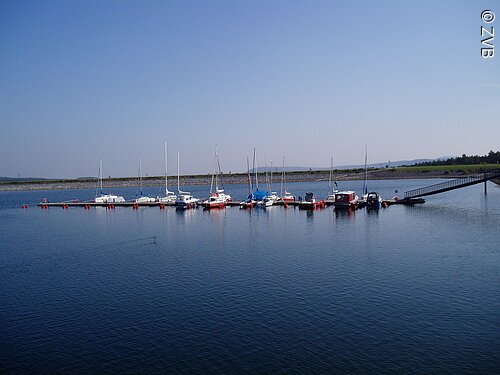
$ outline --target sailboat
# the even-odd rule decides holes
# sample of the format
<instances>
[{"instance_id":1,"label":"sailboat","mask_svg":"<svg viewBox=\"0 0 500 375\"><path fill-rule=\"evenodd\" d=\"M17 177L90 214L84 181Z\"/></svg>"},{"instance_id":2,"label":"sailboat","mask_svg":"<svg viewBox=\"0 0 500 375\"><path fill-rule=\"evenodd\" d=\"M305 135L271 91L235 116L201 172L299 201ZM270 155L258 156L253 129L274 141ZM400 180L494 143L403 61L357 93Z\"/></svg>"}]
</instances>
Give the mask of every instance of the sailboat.
<instances>
[{"instance_id":1,"label":"sailboat","mask_svg":"<svg viewBox=\"0 0 500 375\"><path fill-rule=\"evenodd\" d=\"M265 196L263 200L262 201L263 208L273 206L275 202L279 201L279 195L278 197L277 193L272 191L272 169L273 163L271 159L270 175L269 179L268 177L267 162L265 162L266 176L266 180L268 191L272 192L271 193Z\"/></svg>"},{"instance_id":2,"label":"sailboat","mask_svg":"<svg viewBox=\"0 0 500 375\"><path fill-rule=\"evenodd\" d=\"M252 194L254 199L257 203L261 203L264 198L269 195L269 192L265 190L259 190L258 178L258 174L256 166L256 151L254 147L253 163L253 167L255 175L255 190Z\"/></svg>"},{"instance_id":3,"label":"sailboat","mask_svg":"<svg viewBox=\"0 0 500 375\"><path fill-rule=\"evenodd\" d=\"M165 142L164 144L164 148L165 170L165 196L163 197L159 197L158 200L160 203L169 204L175 204L177 197L174 192L168 190L168 171L167 146L167 142Z\"/></svg>"},{"instance_id":4,"label":"sailboat","mask_svg":"<svg viewBox=\"0 0 500 375\"><path fill-rule=\"evenodd\" d=\"M254 200L252 181L251 174L250 175L249 160L247 156L247 167L248 183L249 193L246 200L240 202L240 208L246 209L250 209L254 207L255 207L256 203L255 198Z\"/></svg>"},{"instance_id":5,"label":"sailboat","mask_svg":"<svg viewBox=\"0 0 500 375\"><path fill-rule=\"evenodd\" d=\"M232 200L230 195L225 193L223 189L219 189L219 184L218 182L220 178L222 184L222 174L218 157L217 148L216 146L214 159L214 163L209 198L203 202L202 206L208 209L215 208L225 208L228 201ZM215 184L215 190L213 189Z\"/></svg>"},{"instance_id":6,"label":"sailboat","mask_svg":"<svg viewBox=\"0 0 500 375\"><path fill-rule=\"evenodd\" d=\"M180 156L179 151L177 156L178 178L178 194L175 203L176 208L183 209L195 208L197 204L199 201L199 199L192 196L190 192L185 192L180 190L180 166L179 168L180 162Z\"/></svg>"},{"instance_id":7,"label":"sailboat","mask_svg":"<svg viewBox=\"0 0 500 375\"><path fill-rule=\"evenodd\" d=\"M379 193L375 192L368 192L367 181L367 145L365 145L365 166L363 186L363 194L360 201L361 206L366 206L368 210L373 208L378 209L382 204L383 199Z\"/></svg>"},{"instance_id":8,"label":"sailboat","mask_svg":"<svg viewBox=\"0 0 500 375\"><path fill-rule=\"evenodd\" d=\"M283 168L282 172L281 189L281 200L286 203L291 203L295 202L295 196L286 190L285 170L285 158L283 155Z\"/></svg>"},{"instance_id":9,"label":"sailboat","mask_svg":"<svg viewBox=\"0 0 500 375\"><path fill-rule=\"evenodd\" d=\"M327 202L335 202L335 194L339 192L339 190L334 188L334 186L337 187L337 183L335 181L332 185L333 166L333 157L331 157L330 169L329 176L329 193L327 198Z\"/></svg>"},{"instance_id":10,"label":"sailboat","mask_svg":"<svg viewBox=\"0 0 500 375\"><path fill-rule=\"evenodd\" d=\"M95 199L95 203L100 203L104 204L111 203L116 203L125 202L125 199L121 196L119 196L111 194L105 194L103 193L102 160L100 160L99 167L99 171L98 184L100 188L100 196L96 195Z\"/></svg>"},{"instance_id":11,"label":"sailboat","mask_svg":"<svg viewBox=\"0 0 500 375\"><path fill-rule=\"evenodd\" d=\"M139 158L139 168L138 175L140 190L140 197L135 199L135 203L151 203L156 201L156 198L151 197L147 196L144 196L142 188L142 161L140 156Z\"/></svg>"}]
</instances>

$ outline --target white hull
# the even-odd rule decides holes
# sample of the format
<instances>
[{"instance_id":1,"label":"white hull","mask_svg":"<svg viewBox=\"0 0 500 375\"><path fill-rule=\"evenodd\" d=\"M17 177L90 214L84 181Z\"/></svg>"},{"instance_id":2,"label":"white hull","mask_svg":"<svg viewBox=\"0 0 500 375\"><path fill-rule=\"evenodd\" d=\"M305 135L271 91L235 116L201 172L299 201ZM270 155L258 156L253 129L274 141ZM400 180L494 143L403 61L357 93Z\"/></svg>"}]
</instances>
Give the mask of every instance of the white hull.
<instances>
[{"instance_id":1,"label":"white hull","mask_svg":"<svg viewBox=\"0 0 500 375\"><path fill-rule=\"evenodd\" d=\"M138 203L151 203L156 202L156 198L155 198L144 196L141 197L136 199L135 202Z\"/></svg>"},{"instance_id":2,"label":"white hull","mask_svg":"<svg viewBox=\"0 0 500 375\"><path fill-rule=\"evenodd\" d=\"M121 196L114 195L110 194L105 194L95 198L95 203L100 203L104 204L111 203L118 203L125 202L125 199Z\"/></svg>"}]
</instances>

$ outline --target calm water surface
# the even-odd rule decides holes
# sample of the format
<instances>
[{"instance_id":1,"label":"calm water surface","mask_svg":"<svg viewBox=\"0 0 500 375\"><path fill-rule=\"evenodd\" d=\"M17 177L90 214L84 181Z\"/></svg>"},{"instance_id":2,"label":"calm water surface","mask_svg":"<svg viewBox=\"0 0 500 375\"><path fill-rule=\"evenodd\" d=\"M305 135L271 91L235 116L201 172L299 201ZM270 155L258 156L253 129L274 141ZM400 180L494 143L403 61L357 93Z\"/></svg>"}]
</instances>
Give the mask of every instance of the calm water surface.
<instances>
[{"instance_id":1,"label":"calm water surface","mask_svg":"<svg viewBox=\"0 0 500 375\"><path fill-rule=\"evenodd\" d=\"M394 206L377 211L335 212L332 208L311 212L273 207L268 210L243 211L237 208L208 212L201 209L183 212L154 208L80 209L20 209L20 204L48 200L91 199L94 191L85 190L0 193L0 372L14 374L314 374L353 373L492 374L500 372L500 188L489 182L487 197L481 185L430 197L424 205L413 207ZM427 180L404 181L372 181L369 188L380 191L386 197L435 182ZM289 190L298 195L310 189L321 196L327 193L327 183L289 183ZM230 185L226 190L237 198L245 196L246 186ZM136 189L109 189L132 199ZM361 182L342 182L340 187L361 190ZM207 196L207 186L190 187L192 193ZM149 188L149 194L158 195L159 188Z\"/></svg>"}]
</instances>

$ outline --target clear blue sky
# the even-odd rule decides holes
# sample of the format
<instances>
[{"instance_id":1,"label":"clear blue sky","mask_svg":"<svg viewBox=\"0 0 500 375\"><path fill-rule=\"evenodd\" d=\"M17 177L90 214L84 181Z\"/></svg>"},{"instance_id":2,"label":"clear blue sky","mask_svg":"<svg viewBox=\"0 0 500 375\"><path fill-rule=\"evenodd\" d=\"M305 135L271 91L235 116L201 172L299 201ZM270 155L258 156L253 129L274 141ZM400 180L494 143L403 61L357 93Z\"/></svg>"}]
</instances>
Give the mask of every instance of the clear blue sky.
<instances>
[{"instance_id":1,"label":"clear blue sky","mask_svg":"<svg viewBox=\"0 0 500 375\"><path fill-rule=\"evenodd\" d=\"M105 175L117 176L136 175L140 155L144 174L163 174L163 141L169 141L170 172L176 174L176 151L181 152L181 173L203 173L211 171L213 151L217 143L223 170L245 171L247 158L256 146L260 161L287 157L287 165L328 166L331 154L336 165L364 162L364 146L368 144L370 162L466 154L481 154L500 149L500 37L494 40L497 56L488 60L481 59L481 10L491 9L498 15L492 25L500 29L500 5L494 1L254 1L4 1L0 2L0 176L72 177L97 175L99 158L103 160Z\"/></svg>"}]
</instances>

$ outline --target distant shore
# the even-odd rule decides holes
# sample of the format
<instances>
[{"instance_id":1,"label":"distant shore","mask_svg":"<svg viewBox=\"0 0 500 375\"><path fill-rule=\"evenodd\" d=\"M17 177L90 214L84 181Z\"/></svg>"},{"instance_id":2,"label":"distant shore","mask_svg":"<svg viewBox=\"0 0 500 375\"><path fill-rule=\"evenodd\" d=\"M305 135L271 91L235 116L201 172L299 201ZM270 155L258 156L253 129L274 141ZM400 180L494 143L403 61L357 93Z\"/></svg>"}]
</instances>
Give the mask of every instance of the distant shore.
<instances>
[{"instance_id":1,"label":"distant shore","mask_svg":"<svg viewBox=\"0 0 500 375\"><path fill-rule=\"evenodd\" d=\"M389 168L373 170L368 170L367 178L371 180L380 179L415 179L438 178L457 178L479 172L476 170L455 168L451 169L413 168ZM69 180L54 180L7 182L0 182L0 191L58 190L65 189L96 189L97 180L67 179ZM299 172L286 172L286 182L329 181L329 171L301 171ZM334 170L333 175L333 181L358 180L363 179L365 174L362 169L348 171ZM108 188L115 187L134 187L138 185L137 178L112 178L103 180L104 187ZM200 185L210 185L211 175L190 175L181 177L181 186ZM248 180L247 174L241 173L223 174L224 184L246 184ZM143 178L143 186L163 186L165 181L163 176ZM177 180L175 176L169 176L168 186L177 186ZM275 173L273 177L273 184L279 184L281 180L281 173ZM259 173L258 178L262 183L265 179L265 173Z\"/></svg>"}]
</instances>

